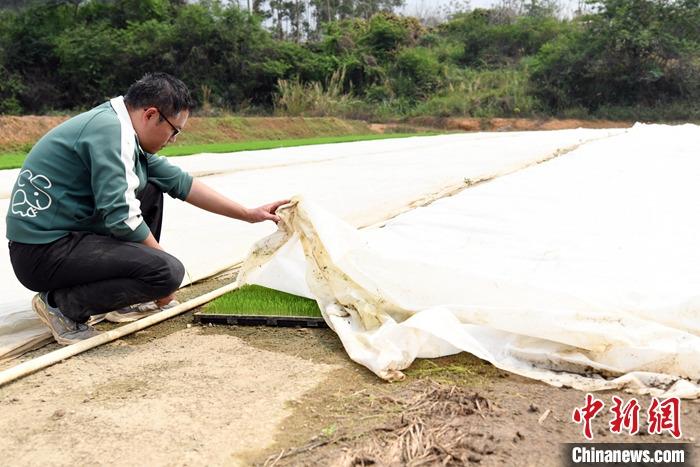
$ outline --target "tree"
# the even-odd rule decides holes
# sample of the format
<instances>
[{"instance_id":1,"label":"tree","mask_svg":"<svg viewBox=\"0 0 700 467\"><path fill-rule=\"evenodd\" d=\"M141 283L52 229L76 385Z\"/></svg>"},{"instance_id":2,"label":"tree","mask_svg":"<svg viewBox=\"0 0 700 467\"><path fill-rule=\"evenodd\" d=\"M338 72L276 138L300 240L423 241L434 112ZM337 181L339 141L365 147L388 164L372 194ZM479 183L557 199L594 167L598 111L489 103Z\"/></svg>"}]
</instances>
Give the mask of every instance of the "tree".
<instances>
[{"instance_id":1,"label":"tree","mask_svg":"<svg viewBox=\"0 0 700 467\"><path fill-rule=\"evenodd\" d=\"M602 0L597 12L579 18L571 32L544 46L532 63L535 92L554 109L579 106L594 110L604 105L654 105L679 99L688 100L700 98L700 15L697 0Z\"/></svg>"},{"instance_id":2,"label":"tree","mask_svg":"<svg viewBox=\"0 0 700 467\"><path fill-rule=\"evenodd\" d=\"M374 15L381 12L390 13L395 11L396 9L404 6L406 0L310 0L309 4L312 9L311 23L315 25L317 36L322 29L322 25L332 22L355 18L369 19Z\"/></svg>"},{"instance_id":3,"label":"tree","mask_svg":"<svg viewBox=\"0 0 700 467\"><path fill-rule=\"evenodd\" d=\"M537 53L542 46L560 35L568 24L550 16L532 16L522 15L504 23L501 11L495 9L489 10L477 9L470 12L456 15L451 22L439 26L439 30L450 39L462 45L463 51L458 63L470 67L498 67L516 64L524 57Z\"/></svg>"}]
</instances>

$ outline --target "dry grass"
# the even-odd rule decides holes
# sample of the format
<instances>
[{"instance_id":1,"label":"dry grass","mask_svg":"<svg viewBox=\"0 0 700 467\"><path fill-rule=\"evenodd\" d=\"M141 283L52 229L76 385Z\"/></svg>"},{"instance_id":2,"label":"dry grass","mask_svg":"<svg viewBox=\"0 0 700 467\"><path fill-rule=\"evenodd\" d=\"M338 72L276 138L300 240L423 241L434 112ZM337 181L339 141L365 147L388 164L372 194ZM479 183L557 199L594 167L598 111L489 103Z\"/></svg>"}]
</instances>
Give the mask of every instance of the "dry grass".
<instances>
[{"instance_id":1,"label":"dry grass","mask_svg":"<svg viewBox=\"0 0 700 467\"><path fill-rule=\"evenodd\" d=\"M373 132L367 123L359 121L345 120L336 118L266 117L194 117L190 119L184 132L178 138L177 145L199 144L225 142L236 142L260 140L270 140L332 136L368 134Z\"/></svg>"},{"instance_id":2,"label":"dry grass","mask_svg":"<svg viewBox=\"0 0 700 467\"><path fill-rule=\"evenodd\" d=\"M353 113L353 109L358 106L362 106L364 103L351 94L344 92L345 70L336 70L325 84L320 82L302 83L299 79L293 80L278 80L277 91L273 96L276 113L289 116L312 116L316 117L327 116L347 116Z\"/></svg>"},{"instance_id":3,"label":"dry grass","mask_svg":"<svg viewBox=\"0 0 700 467\"><path fill-rule=\"evenodd\" d=\"M495 444L492 436L488 436L480 430L480 423L492 414L492 402L478 394L463 387L426 381L398 397L385 396L377 400L381 408L395 407L398 411L387 423L367 433L353 438L333 433L313 439L306 445L270 456L264 464L270 466L280 463L293 465L295 456L314 450L327 444L339 444L343 446L342 454L329 464L339 467L378 465L415 466L442 465L454 466L480 462L483 457L495 454Z\"/></svg>"},{"instance_id":4,"label":"dry grass","mask_svg":"<svg viewBox=\"0 0 700 467\"><path fill-rule=\"evenodd\" d=\"M42 136L51 129L69 118L68 116L0 116L0 153L26 151Z\"/></svg>"}]
</instances>

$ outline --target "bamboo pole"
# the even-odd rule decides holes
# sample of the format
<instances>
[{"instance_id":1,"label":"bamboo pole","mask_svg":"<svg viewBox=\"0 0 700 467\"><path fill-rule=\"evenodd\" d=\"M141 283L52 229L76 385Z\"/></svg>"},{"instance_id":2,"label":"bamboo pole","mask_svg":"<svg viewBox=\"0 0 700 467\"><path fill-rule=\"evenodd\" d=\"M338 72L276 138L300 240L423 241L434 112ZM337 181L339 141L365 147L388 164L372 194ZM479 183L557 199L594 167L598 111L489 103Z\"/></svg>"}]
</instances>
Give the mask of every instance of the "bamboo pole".
<instances>
[{"instance_id":1,"label":"bamboo pole","mask_svg":"<svg viewBox=\"0 0 700 467\"><path fill-rule=\"evenodd\" d=\"M193 308L200 306L236 288L236 283L235 282L158 313L74 344L62 348L20 364L0 372L0 387L13 381L67 359L73 356L143 329L183 313Z\"/></svg>"}]
</instances>

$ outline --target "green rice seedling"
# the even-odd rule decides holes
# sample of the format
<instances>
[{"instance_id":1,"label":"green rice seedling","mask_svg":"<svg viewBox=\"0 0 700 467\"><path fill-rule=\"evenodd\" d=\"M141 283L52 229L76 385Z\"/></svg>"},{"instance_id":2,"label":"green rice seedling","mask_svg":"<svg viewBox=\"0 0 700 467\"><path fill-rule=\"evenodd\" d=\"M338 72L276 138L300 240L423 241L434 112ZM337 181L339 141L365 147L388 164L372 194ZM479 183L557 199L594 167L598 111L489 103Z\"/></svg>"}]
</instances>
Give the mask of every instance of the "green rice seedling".
<instances>
[{"instance_id":1,"label":"green rice seedling","mask_svg":"<svg viewBox=\"0 0 700 467\"><path fill-rule=\"evenodd\" d=\"M12 152L0 154L0 170L9 169L20 168L22 165L26 156L26 152Z\"/></svg>"},{"instance_id":2,"label":"green rice seedling","mask_svg":"<svg viewBox=\"0 0 700 467\"><path fill-rule=\"evenodd\" d=\"M392 139L420 136L433 136L439 134L438 132L422 132L417 133L368 134L362 135L329 136L309 138L276 140L254 141L231 143L220 143L202 144L182 146L174 146L165 148L158 154L170 157L196 154L203 153L224 153L246 151L250 151L302 146L340 143Z\"/></svg>"},{"instance_id":3,"label":"green rice seedling","mask_svg":"<svg viewBox=\"0 0 700 467\"><path fill-rule=\"evenodd\" d=\"M205 306L204 314L225 314L255 316L311 317L322 317L320 309L314 300L256 285L245 285L214 300Z\"/></svg>"},{"instance_id":4,"label":"green rice seedling","mask_svg":"<svg viewBox=\"0 0 700 467\"><path fill-rule=\"evenodd\" d=\"M436 136L441 132L414 132L409 133L369 134L359 135L329 136L310 138L238 142L234 143L217 143L186 145L168 147L159 152L159 155L170 157L190 155L205 153L229 153L301 146L377 140L404 138L418 136ZM19 168L23 163L27 153L13 152L4 153L0 152L0 170Z\"/></svg>"}]
</instances>

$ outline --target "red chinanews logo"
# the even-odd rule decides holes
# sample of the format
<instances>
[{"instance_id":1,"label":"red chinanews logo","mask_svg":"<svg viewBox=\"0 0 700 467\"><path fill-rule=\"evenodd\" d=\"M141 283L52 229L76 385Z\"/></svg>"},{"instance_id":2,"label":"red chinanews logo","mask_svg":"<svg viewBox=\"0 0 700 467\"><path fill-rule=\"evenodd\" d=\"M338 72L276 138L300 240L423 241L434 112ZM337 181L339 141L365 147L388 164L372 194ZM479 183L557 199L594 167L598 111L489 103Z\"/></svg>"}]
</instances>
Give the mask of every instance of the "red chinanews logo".
<instances>
[{"instance_id":1,"label":"red chinanews logo","mask_svg":"<svg viewBox=\"0 0 700 467\"><path fill-rule=\"evenodd\" d=\"M662 401L653 396L647 412L647 433L659 435L667 432L677 439L682 436L680 414L680 399L676 397L667 398ZM608 424L609 431L614 434L621 434L625 432L631 435L638 434L640 427L639 419L641 407L637 399L633 398L625 403L620 397L612 396L613 404L609 412L613 414ZM603 401L588 393L583 407L576 407L572 414L572 420L578 424L583 424L583 436L589 440L593 439L592 421L601 411L605 405Z\"/></svg>"}]
</instances>

